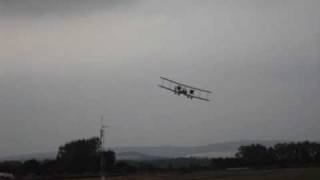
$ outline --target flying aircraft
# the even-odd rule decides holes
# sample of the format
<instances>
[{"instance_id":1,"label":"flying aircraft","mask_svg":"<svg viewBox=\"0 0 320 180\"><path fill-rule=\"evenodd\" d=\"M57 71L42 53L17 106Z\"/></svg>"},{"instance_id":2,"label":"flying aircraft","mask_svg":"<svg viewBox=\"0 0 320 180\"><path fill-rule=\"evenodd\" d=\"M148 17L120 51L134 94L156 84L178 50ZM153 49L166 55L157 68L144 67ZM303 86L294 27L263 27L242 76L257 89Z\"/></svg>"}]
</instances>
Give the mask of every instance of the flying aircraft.
<instances>
[{"instance_id":1,"label":"flying aircraft","mask_svg":"<svg viewBox=\"0 0 320 180\"><path fill-rule=\"evenodd\" d=\"M183 95L190 99L194 99L193 98L205 101L210 101L209 98L209 94L213 93L212 92L208 90L201 89L185 84L175 81L169 79L164 77L160 77L161 81L161 84L157 85L162 88L173 92L174 94L179 95Z\"/></svg>"}]
</instances>

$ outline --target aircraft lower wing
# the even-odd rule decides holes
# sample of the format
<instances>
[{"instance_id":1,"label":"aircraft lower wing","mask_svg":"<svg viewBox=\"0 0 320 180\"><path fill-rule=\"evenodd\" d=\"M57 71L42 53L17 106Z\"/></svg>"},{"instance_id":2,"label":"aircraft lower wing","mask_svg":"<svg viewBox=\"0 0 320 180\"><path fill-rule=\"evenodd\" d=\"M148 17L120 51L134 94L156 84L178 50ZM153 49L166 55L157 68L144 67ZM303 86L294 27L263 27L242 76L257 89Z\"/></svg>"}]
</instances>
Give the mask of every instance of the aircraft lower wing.
<instances>
[{"instance_id":1,"label":"aircraft lower wing","mask_svg":"<svg viewBox=\"0 0 320 180\"><path fill-rule=\"evenodd\" d=\"M208 101L209 103L210 100L209 99L198 96L187 94L188 95L185 94L181 94L184 95L190 98L193 98L201 100ZM176 93L176 91L175 90L168 87L161 85L157 85L162 88L173 92Z\"/></svg>"}]
</instances>

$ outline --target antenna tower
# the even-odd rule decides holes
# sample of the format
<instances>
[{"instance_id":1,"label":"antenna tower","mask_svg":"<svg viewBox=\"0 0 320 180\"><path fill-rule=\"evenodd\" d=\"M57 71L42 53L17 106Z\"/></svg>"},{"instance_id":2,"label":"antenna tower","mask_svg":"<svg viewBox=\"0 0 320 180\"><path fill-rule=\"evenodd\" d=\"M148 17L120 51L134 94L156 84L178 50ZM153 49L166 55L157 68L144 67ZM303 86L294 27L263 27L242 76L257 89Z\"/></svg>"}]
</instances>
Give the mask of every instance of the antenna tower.
<instances>
[{"instance_id":1,"label":"antenna tower","mask_svg":"<svg viewBox=\"0 0 320 180\"><path fill-rule=\"evenodd\" d=\"M105 137L104 139L105 133L105 129L109 126L104 125L103 122L103 117L102 115L100 121L101 119L100 134L100 170L101 180L106 180L105 169L105 162L104 157L105 147L104 149L105 145Z\"/></svg>"}]
</instances>

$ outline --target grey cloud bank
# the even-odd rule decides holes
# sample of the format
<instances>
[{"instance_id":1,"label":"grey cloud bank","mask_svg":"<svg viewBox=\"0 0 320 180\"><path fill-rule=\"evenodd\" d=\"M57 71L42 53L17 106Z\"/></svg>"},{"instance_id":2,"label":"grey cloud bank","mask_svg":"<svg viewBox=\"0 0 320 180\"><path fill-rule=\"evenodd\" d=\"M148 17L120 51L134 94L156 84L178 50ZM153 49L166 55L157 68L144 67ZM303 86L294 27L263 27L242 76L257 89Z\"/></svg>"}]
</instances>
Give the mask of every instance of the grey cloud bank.
<instances>
[{"instance_id":1,"label":"grey cloud bank","mask_svg":"<svg viewBox=\"0 0 320 180\"><path fill-rule=\"evenodd\" d=\"M320 24L319 1L235 1L102 1L47 1L33 0L21 1L0 1L0 143L1 155L37 152L51 152L66 141L78 138L97 136L99 126L99 115L104 114L107 123L113 127L107 130L107 146L158 145L199 145L224 141L244 139L260 139L319 140L320 74ZM180 81L213 90L213 102L207 103L192 101L176 96L156 87L160 76L167 76Z\"/></svg>"}]
</instances>

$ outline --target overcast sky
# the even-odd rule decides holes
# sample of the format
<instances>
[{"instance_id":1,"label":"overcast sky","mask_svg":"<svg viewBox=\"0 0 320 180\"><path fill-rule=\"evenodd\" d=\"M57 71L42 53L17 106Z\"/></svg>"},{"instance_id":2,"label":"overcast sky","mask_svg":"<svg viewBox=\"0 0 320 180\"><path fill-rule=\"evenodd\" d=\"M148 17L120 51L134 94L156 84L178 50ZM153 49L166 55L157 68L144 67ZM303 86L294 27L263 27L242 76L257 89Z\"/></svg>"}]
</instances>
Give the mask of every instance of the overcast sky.
<instances>
[{"instance_id":1,"label":"overcast sky","mask_svg":"<svg viewBox=\"0 0 320 180\"><path fill-rule=\"evenodd\" d=\"M253 139L308 140L320 140L320 1L316 0L176 0L89 0L0 0L0 156L38 152L54 151L65 142L80 138L86 138L98 135L100 115L104 115L106 124L112 126L107 130L106 147L119 146L130 146L177 145L190 146L227 141ZM210 103L183 98L157 87L162 75L197 87L213 90Z\"/></svg>"}]
</instances>

